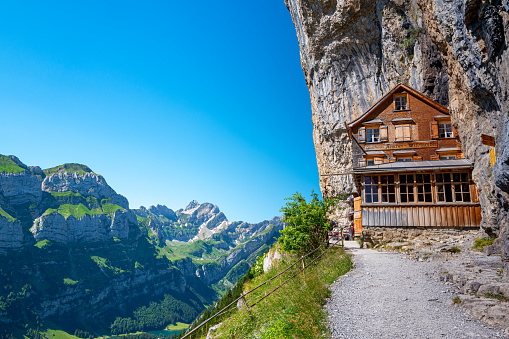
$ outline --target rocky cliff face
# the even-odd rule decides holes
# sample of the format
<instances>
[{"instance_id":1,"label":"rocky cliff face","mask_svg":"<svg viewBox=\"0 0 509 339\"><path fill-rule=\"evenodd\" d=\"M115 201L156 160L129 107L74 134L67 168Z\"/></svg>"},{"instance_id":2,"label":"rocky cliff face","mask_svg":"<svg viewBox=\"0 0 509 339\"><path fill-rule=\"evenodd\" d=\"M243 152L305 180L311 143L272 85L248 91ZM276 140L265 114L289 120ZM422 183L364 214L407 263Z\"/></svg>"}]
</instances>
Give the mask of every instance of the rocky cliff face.
<instances>
[{"instance_id":1,"label":"rocky cliff face","mask_svg":"<svg viewBox=\"0 0 509 339\"><path fill-rule=\"evenodd\" d=\"M106 241L113 238L124 239L128 239L130 227L134 228L138 225L135 214L129 210L119 210L114 211L113 215L100 214L96 215L85 215L78 219L72 216L66 218L62 215L58 213L53 213L48 215L44 215L36 219L33 226L30 230L36 240L48 239L48 240L66 244L68 243L85 242Z\"/></svg>"},{"instance_id":2,"label":"rocky cliff face","mask_svg":"<svg viewBox=\"0 0 509 339\"><path fill-rule=\"evenodd\" d=\"M254 224L240 222L230 223L216 205L194 201L176 212L162 205L130 211L127 199L114 191L103 178L84 165L67 164L44 170L24 165L19 159L0 155L0 253L2 257L0 261L0 333L6 324L20 324L48 318L65 327L67 323L78 324L85 319L95 318L102 327L109 326L117 316L130 317L137 308L160 300L170 294L197 312L217 299L218 293L209 285L216 284L221 289L231 286L246 273L255 258L276 240L283 225L279 218ZM181 319L179 314L174 314L174 319Z\"/></svg>"},{"instance_id":3,"label":"rocky cliff face","mask_svg":"<svg viewBox=\"0 0 509 339\"><path fill-rule=\"evenodd\" d=\"M347 173L351 170L352 147L348 139L344 123L356 118L399 82L405 83L444 105L449 107L453 122L459 134L467 158L474 163L474 180L478 188L483 212L482 228L489 234L498 235L496 246L500 246L505 260L509 259L509 125L509 52L507 46L509 35L509 2L497 0L411 0L351 0L339 1L285 0L295 25L300 48L302 66L310 93L314 128L314 138L322 192L325 198L352 192L354 188L352 178L347 175L326 175L333 173ZM481 144L481 133L496 137L497 164L491 168L489 156L490 147Z\"/></svg>"},{"instance_id":4,"label":"rocky cliff face","mask_svg":"<svg viewBox=\"0 0 509 339\"><path fill-rule=\"evenodd\" d=\"M6 254L6 249L18 249L22 248L24 239L23 233L20 221L17 220L11 221L4 217L0 215L0 254Z\"/></svg>"},{"instance_id":5,"label":"rocky cliff face","mask_svg":"<svg viewBox=\"0 0 509 339\"><path fill-rule=\"evenodd\" d=\"M120 206L125 209L129 209L129 204L127 199L123 196L117 193L108 185L103 177L94 173L84 173L80 175L78 172L59 172L45 178L42 184L42 190L50 193L53 192L71 192L78 193L84 196L92 196L99 200L104 199L111 199L111 203Z\"/></svg>"}]
</instances>

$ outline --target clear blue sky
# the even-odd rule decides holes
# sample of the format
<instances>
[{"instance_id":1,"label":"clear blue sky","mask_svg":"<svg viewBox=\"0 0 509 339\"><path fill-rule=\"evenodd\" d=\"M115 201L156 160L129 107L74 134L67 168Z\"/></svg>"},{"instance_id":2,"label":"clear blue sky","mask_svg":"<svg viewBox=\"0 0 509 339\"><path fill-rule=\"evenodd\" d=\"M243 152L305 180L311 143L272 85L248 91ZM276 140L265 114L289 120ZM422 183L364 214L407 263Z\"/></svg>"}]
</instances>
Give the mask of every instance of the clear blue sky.
<instances>
[{"instance_id":1,"label":"clear blue sky","mask_svg":"<svg viewBox=\"0 0 509 339\"><path fill-rule=\"evenodd\" d=\"M310 100L300 63L298 44L290 15L282 0L261 0L252 2L230 1L85 1L0 1L0 154L15 155L28 165L37 165L46 168L69 162L83 163L102 175L115 190L129 199L131 208L162 203L173 209L183 208L191 199L217 204L230 220L260 221L278 215L285 198L298 191L308 196L312 189L319 192L317 167L313 145Z\"/></svg>"}]
</instances>

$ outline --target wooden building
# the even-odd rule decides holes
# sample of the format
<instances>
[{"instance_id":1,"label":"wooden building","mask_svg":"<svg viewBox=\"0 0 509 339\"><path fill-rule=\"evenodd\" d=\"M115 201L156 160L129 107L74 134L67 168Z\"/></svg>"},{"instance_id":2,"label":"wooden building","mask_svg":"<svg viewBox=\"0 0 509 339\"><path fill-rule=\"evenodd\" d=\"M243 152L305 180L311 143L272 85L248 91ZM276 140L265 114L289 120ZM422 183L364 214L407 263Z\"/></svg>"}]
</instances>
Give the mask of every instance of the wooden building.
<instances>
[{"instance_id":1,"label":"wooden building","mask_svg":"<svg viewBox=\"0 0 509 339\"><path fill-rule=\"evenodd\" d=\"M384 96L359 118L347 124L353 146L353 169L358 195L354 202L354 217L355 233L359 234L364 227L433 227L462 228L479 227L481 220L481 211L476 188L472 180L472 163L465 158L459 138L451 121L448 109L408 86L399 84Z\"/></svg>"}]
</instances>

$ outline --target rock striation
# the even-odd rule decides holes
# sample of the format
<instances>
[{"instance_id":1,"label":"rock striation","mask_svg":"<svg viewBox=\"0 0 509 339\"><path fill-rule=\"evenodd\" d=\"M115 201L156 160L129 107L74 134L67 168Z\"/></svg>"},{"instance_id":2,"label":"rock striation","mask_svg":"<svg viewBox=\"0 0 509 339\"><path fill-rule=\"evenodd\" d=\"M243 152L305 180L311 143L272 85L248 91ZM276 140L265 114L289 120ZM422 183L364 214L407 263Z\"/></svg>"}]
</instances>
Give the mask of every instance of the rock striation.
<instances>
[{"instance_id":1,"label":"rock striation","mask_svg":"<svg viewBox=\"0 0 509 339\"><path fill-rule=\"evenodd\" d=\"M34 175L30 172L26 171L27 172L13 173L6 173L0 172L0 193L4 199L8 201L11 206L29 205L33 204L37 205L41 203L42 199L41 181L40 177Z\"/></svg>"},{"instance_id":2,"label":"rock striation","mask_svg":"<svg viewBox=\"0 0 509 339\"><path fill-rule=\"evenodd\" d=\"M23 245L24 237L21 224L19 220L11 221L4 217L0 215L0 254L6 254L8 249L20 249Z\"/></svg>"},{"instance_id":3,"label":"rock striation","mask_svg":"<svg viewBox=\"0 0 509 339\"><path fill-rule=\"evenodd\" d=\"M352 177L348 175L328 175L334 173L350 173L352 165L352 148L344 124L359 116L378 100L381 96L398 83L405 83L449 108L453 122L459 134L466 157L474 163L473 177L478 189L483 213L482 229L488 234L499 236L494 246L501 252L505 263L505 274L508 274L509 248L509 52L507 45L509 34L509 6L507 1L493 0L417 0L413 1L393 0L351 0L339 1L285 0L295 26L300 48L301 62L310 94L314 129L313 134L320 176L320 185L324 198L353 193L354 188ZM495 136L497 160L494 166L490 165L490 147L481 143L481 134Z\"/></svg>"},{"instance_id":4,"label":"rock striation","mask_svg":"<svg viewBox=\"0 0 509 339\"><path fill-rule=\"evenodd\" d=\"M129 209L129 204L127 198L117 193L108 185L103 177L92 172L85 173L80 175L77 171L73 173L67 172L59 172L45 178L42 183L42 190L50 193L53 192L71 192L78 193L84 196L91 196L100 200L103 199L111 199L111 203L120 206L125 209Z\"/></svg>"},{"instance_id":5,"label":"rock striation","mask_svg":"<svg viewBox=\"0 0 509 339\"><path fill-rule=\"evenodd\" d=\"M113 238L124 239L128 239L130 227L135 227L138 225L135 214L131 211L118 209L112 216L104 214L92 215L85 215L78 219L72 216L66 218L62 215L58 213L53 213L48 215L44 215L36 219L33 226L30 230L37 241L45 239L65 244L70 243L106 241Z\"/></svg>"}]
</instances>

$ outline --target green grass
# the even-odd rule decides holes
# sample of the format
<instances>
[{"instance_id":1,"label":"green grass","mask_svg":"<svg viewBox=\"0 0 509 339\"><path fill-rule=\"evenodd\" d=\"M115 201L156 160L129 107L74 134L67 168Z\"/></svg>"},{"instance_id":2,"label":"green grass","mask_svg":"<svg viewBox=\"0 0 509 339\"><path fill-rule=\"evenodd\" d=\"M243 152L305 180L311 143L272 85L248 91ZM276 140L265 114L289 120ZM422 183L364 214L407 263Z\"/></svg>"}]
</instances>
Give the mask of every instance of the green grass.
<instances>
[{"instance_id":1,"label":"green grass","mask_svg":"<svg viewBox=\"0 0 509 339\"><path fill-rule=\"evenodd\" d=\"M489 237L485 238L476 238L476 240L474 242L473 249L483 252L485 246L487 246L492 245L494 241L497 238L493 237Z\"/></svg>"},{"instance_id":2,"label":"green grass","mask_svg":"<svg viewBox=\"0 0 509 339\"><path fill-rule=\"evenodd\" d=\"M66 339L79 338L77 337L72 335L62 330L48 329L42 333L47 337L45 338L56 339Z\"/></svg>"},{"instance_id":3,"label":"green grass","mask_svg":"<svg viewBox=\"0 0 509 339\"><path fill-rule=\"evenodd\" d=\"M43 239L45 240L38 241L34 246L39 248L40 249L44 249L50 246L51 244L49 240L47 239Z\"/></svg>"},{"instance_id":4,"label":"green grass","mask_svg":"<svg viewBox=\"0 0 509 339\"><path fill-rule=\"evenodd\" d=\"M7 218L7 219L9 222L13 222L17 220L16 219L10 215L4 210L0 207L0 216Z\"/></svg>"},{"instance_id":5,"label":"green grass","mask_svg":"<svg viewBox=\"0 0 509 339\"><path fill-rule=\"evenodd\" d=\"M43 170L46 176L49 176L56 173L62 173L67 172L74 173L78 172L79 175L82 175L86 173L94 173L88 166L80 164L74 163L69 163L61 165L55 167Z\"/></svg>"},{"instance_id":6,"label":"green grass","mask_svg":"<svg viewBox=\"0 0 509 339\"><path fill-rule=\"evenodd\" d=\"M165 328L167 330L173 331L174 330L180 330L187 329L189 326L189 324L186 324L181 322L177 322L176 325L170 325Z\"/></svg>"},{"instance_id":7,"label":"green grass","mask_svg":"<svg viewBox=\"0 0 509 339\"><path fill-rule=\"evenodd\" d=\"M246 308L239 312L235 309L230 317L221 320L224 324L219 328L217 337L224 338L322 338L330 336L326 324L326 314L323 310L323 304L326 298L330 296L330 290L325 286L336 280L339 276L344 274L352 268L351 257L338 248L330 251L319 260L318 264L310 266L304 274L300 274L273 294L247 311ZM248 304L251 305L273 289L291 275L285 272L282 279L277 278L246 297ZM263 274L244 285L243 290L246 291L267 280L290 265L283 262L266 274Z\"/></svg>"},{"instance_id":8,"label":"green grass","mask_svg":"<svg viewBox=\"0 0 509 339\"><path fill-rule=\"evenodd\" d=\"M117 209L123 209L119 206L108 202L104 204L103 203L102 208L97 207L90 210L84 205L80 203L79 205L67 204L60 205L57 209L49 209L45 211L43 215L48 215L56 212L62 215L66 219L72 216L77 219L79 219L86 215L91 215L106 214L110 214L114 213Z\"/></svg>"},{"instance_id":9,"label":"green grass","mask_svg":"<svg viewBox=\"0 0 509 339\"><path fill-rule=\"evenodd\" d=\"M64 279L64 284L69 286L73 286L79 283L78 282L78 281L73 280L69 278L64 278L63 281Z\"/></svg>"},{"instance_id":10,"label":"green grass","mask_svg":"<svg viewBox=\"0 0 509 339\"><path fill-rule=\"evenodd\" d=\"M91 256L91 258L97 265L98 266L102 268L105 268L111 271L115 274L117 274L125 272L126 271L122 269L117 267L112 266L109 260L105 258L97 256Z\"/></svg>"},{"instance_id":11,"label":"green grass","mask_svg":"<svg viewBox=\"0 0 509 339\"><path fill-rule=\"evenodd\" d=\"M487 298L496 299L500 301L506 302L509 301L509 299L504 296L503 294L499 294L485 293L485 297Z\"/></svg>"},{"instance_id":12,"label":"green grass","mask_svg":"<svg viewBox=\"0 0 509 339\"><path fill-rule=\"evenodd\" d=\"M11 159L6 156L2 155L0 155L0 172L13 173L17 173L25 171L25 169L24 169L19 166Z\"/></svg>"}]
</instances>

